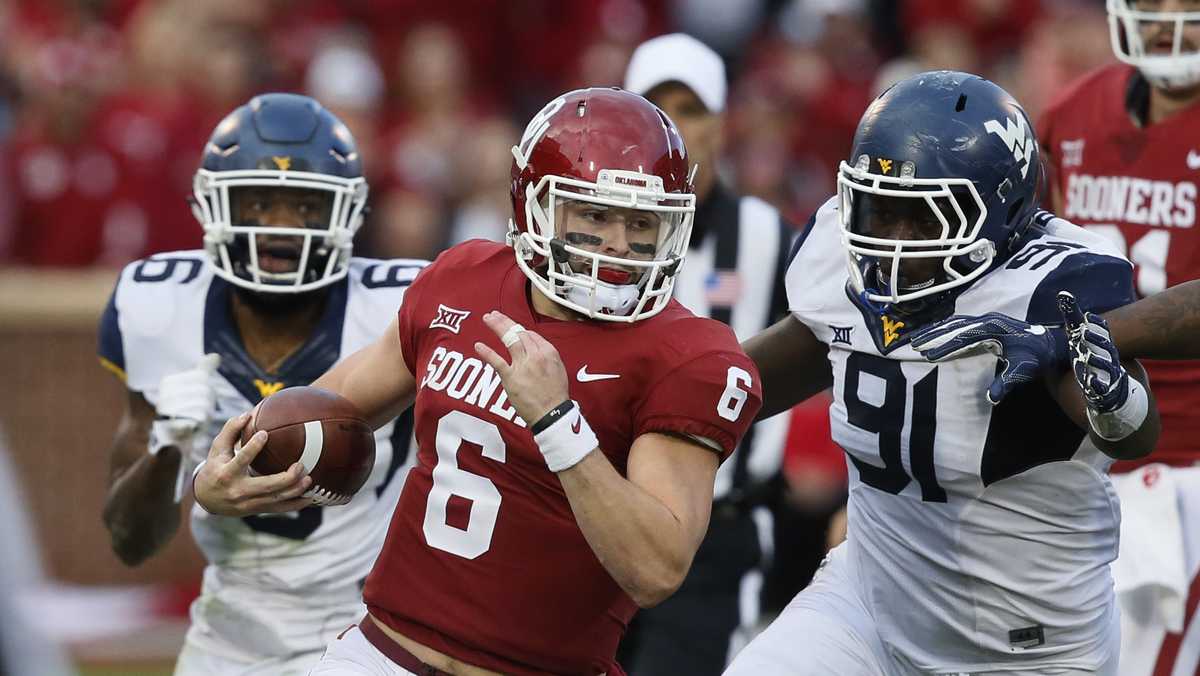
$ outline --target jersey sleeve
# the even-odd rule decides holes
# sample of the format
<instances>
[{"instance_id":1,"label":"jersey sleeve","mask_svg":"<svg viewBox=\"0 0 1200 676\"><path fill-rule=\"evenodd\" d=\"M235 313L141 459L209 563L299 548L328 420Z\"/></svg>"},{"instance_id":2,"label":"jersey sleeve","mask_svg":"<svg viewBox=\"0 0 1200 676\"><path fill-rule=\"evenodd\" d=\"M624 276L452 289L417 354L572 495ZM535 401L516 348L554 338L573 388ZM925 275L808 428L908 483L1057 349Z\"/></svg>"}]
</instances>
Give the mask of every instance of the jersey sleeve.
<instances>
[{"instance_id":1,"label":"jersey sleeve","mask_svg":"<svg viewBox=\"0 0 1200 676\"><path fill-rule=\"evenodd\" d=\"M1057 267L1042 279L1031 298L1026 321L1037 324L1062 324L1063 318L1057 306L1056 298L1059 291L1068 291L1074 295L1080 308L1085 312L1102 313L1133 302L1136 298L1133 284L1132 265L1122 258L1088 251L1082 251L1065 257Z\"/></svg>"},{"instance_id":2,"label":"jersey sleeve","mask_svg":"<svg viewBox=\"0 0 1200 676\"><path fill-rule=\"evenodd\" d=\"M98 356L101 366L115 375L123 381L126 381L126 369L124 345L123 338L119 324L119 317L116 303L117 289L115 285L113 291L101 316L98 333Z\"/></svg>"},{"instance_id":3,"label":"jersey sleeve","mask_svg":"<svg viewBox=\"0 0 1200 676\"><path fill-rule=\"evenodd\" d=\"M420 271L406 291L398 312L398 334L405 363L411 375L417 376L416 359L419 343L419 332L422 327L419 317L423 316L423 299L427 295L423 293L436 268L436 261ZM428 326L428 318L423 326Z\"/></svg>"},{"instance_id":4,"label":"jersey sleeve","mask_svg":"<svg viewBox=\"0 0 1200 676\"><path fill-rule=\"evenodd\" d=\"M754 419L762 403L761 388L757 369L747 356L739 351L723 350L700 355L668 372L650 387L635 415L635 436L650 432L672 433L709 440L720 447L722 461L731 454Z\"/></svg>"}]
</instances>

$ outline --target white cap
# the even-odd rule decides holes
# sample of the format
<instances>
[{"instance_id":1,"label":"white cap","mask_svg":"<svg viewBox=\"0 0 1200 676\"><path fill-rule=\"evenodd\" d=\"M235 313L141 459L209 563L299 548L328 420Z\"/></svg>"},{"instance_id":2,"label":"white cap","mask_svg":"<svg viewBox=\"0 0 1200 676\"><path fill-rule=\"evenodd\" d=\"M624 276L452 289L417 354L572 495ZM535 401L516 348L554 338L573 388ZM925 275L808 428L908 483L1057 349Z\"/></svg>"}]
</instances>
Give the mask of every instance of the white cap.
<instances>
[{"instance_id":1,"label":"white cap","mask_svg":"<svg viewBox=\"0 0 1200 676\"><path fill-rule=\"evenodd\" d=\"M642 95L661 84L676 81L690 88L710 111L716 113L724 111L727 85L724 63L719 55L699 40L681 32L653 38L639 45L633 54L625 74L624 89Z\"/></svg>"},{"instance_id":2,"label":"white cap","mask_svg":"<svg viewBox=\"0 0 1200 676\"><path fill-rule=\"evenodd\" d=\"M310 63L306 75L306 92L324 105L363 109L375 108L382 99L385 83L381 69L370 54L364 49L354 46L335 44L321 49Z\"/></svg>"}]
</instances>

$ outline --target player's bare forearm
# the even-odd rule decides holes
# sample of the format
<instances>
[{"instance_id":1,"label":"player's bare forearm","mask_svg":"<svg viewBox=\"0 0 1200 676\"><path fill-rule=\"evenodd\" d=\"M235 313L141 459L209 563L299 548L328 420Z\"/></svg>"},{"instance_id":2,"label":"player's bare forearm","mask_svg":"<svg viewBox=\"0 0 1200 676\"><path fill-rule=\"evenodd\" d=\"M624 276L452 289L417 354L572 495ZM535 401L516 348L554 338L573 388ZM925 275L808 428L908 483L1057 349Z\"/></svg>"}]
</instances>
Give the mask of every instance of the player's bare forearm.
<instances>
[{"instance_id":1,"label":"player's bare forearm","mask_svg":"<svg viewBox=\"0 0 1200 676\"><path fill-rule=\"evenodd\" d=\"M397 320L393 320L386 331L372 343L347 357L311 384L335 392L354 403L363 414L366 420L376 429L388 423L411 405L415 395L416 383L404 360L398 336Z\"/></svg>"},{"instance_id":2,"label":"player's bare forearm","mask_svg":"<svg viewBox=\"0 0 1200 676\"><path fill-rule=\"evenodd\" d=\"M718 462L716 453L687 440L660 434L646 434L639 437L630 453L629 478L621 477L602 452L594 451L573 467L558 474L580 529L599 560L612 577L640 607L650 607L666 599L681 585L707 528L711 507L713 482Z\"/></svg>"},{"instance_id":3,"label":"player's bare forearm","mask_svg":"<svg viewBox=\"0 0 1200 676\"><path fill-rule=\"evenodd\" d=\"M1092 427L1088 420L1086 411L1087 403L1074 376L1069 371L1059 377L1057 384L1053 386L1055 397L1064 411L1075 423L1088 432L1089 438L1094 445L1107 455L1117 460L1129 460L1141 458L1149 454L1157 443L1161 429L1159 417L1152 391L1147 385L1148 378L1144 370L1136 360L1122 358L1122 364L1130 376L1145 386L1148 399L1148 410L1145 418L1139 428L1119 441L1111 441L1099 436Z\"/></svg>"},{"instance_id":4,"label":"player's bare forearm","mask_svg":"<svg viewBox=\"0 0 1200 676\"><path fill-rule=\"evenodd\" d=\"M1200 340L1195 339L1200 333L1200 280L1193 280L1170 288L1131 304L1113 310L1103 315L1118 349L1123 356L1152 359L1200 359Z\"/></svg>"},{"instance_id":5,"label":"player's bare forearm","mask_svg":"<svg viewBox=\"0 0 1200 676\"><path fill-rule=\"evenodd\" d=\"M180 524L180 509L175 500L176 483L182 459L179 449L171 447L162 449L156 456L147 452L149 428L154 415L154 409L137 393L130 393L128 410L121 422L110 455L110 470L109 487L104 506L103 517L113 550L126 565L135 567L160 550L174 535Z\"/></svg>"},{"instance_id":6,"label":"player's bare forearm","mask_svg":"<svg viewBox=\"0 0 1200 676\"><path fill-rule=\"evenodd\" d=\"M789 315L743 343L742 347L759 369L764 401L756 419L765 419L789 409L832 385L832 371L827 357L828 347L819 341L808 328L798 320Z\"/></svg>"}]
</instances>

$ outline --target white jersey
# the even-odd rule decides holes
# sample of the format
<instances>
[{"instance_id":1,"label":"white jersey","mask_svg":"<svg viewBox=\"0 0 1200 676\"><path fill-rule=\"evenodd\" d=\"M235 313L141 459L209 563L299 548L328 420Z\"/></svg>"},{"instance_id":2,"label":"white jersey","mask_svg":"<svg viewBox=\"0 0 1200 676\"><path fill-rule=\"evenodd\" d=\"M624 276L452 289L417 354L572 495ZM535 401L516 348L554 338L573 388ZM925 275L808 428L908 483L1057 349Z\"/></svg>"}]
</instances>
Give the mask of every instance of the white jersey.
<instances>
[{"instance_id":1,"label":"white jersey","mask_svg":"<svg viewBox=\"0 0 1200 676\"><path fill-rule=\"evenodd\" d=\"M267 374L248 356L231 316L229 302L232 286L213 275L201 250L160 254L125 267L101 322L100 357L112 369L124 375L128 389L141 393L151 405L156 404L161 377L195 367L204 353L220 353L222 362L214 381L217 403L207 430L197 439L184 468L189 469L201 461L225 420L251 408L265 396L285 387L309 384L344 357L367 345L384 332L396 314L408 286L426 261L351 258L347 278L329 287L329 299L319 324L306 343L284 361L275 373ZM191 530L209 565L205 575L205 597L229 590L240 598L256 598L265 616L273 611L261 598L303 592L310 606L322 606L322 591L333 590L328 597L330 607L350 595L354 600L380 549L410 463L412 430L411 411L376 431L376 464L366 484L348 505L333 507L309 507L295 513L237 518L213 515L194 505L191 514ZM204 597L193 608L193 621L210 623L220 635L219 624L243 633L248 623L227 623L231 610L225 603L206 603ZM314 638L318 651L325 638ZM295 649L285 644L278 649L285 652Z\"/></svg>"},{"instance_id":2,"label":"white jersey","mask_svg":"<svg viewBox=\"0 0 1200 676\"><path fill-rule=\"evenodd\" d=\"M984 395L997 370L997 358L987 353L931 364L909 346L904 318L874 314L851 296L835 198L820 208L786 275L790 311L828 346L834 381L830 413L833 439L846 450L850 478L848 556L858 591L888 650L923 672L949 673L1044 667L1096 668L1113 656L1116 621L1110 563L1117 555L1120 513L1113 487L1105 473L1112 460L1098 451L1081 449L1084 431L1070 421L1040 383L1022 388L994 407ZM1086 311L1103 311L1132 301L1131 266L1107 241L1042 211L1019 252L956 296L953 313L975 315L997 312L1039 323L1061 323L1054 297L1061 288L1073 291Z\"/></svg>"}]
</instances>

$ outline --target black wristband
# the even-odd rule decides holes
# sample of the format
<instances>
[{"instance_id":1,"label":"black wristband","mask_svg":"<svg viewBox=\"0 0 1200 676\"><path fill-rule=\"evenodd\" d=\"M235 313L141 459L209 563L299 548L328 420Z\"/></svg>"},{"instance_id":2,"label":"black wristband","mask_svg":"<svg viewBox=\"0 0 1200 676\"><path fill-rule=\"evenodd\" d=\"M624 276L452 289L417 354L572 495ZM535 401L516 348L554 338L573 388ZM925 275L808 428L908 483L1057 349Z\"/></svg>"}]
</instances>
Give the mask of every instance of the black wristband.
<instances>
[{"instance_id":1,"label":"black wristband","mask_svg":"<svg viewBox=\"0 0 1200 676\"><path fill-rule=\"evenodd\" d=\"M536 435L545 430L573 408L575 404L572 399L568 399L552 409L530 427L531 434Z\"/></svg>"}]
</instances>

